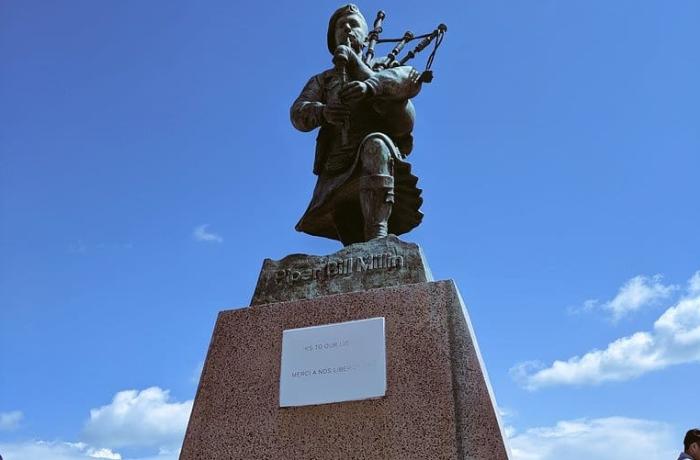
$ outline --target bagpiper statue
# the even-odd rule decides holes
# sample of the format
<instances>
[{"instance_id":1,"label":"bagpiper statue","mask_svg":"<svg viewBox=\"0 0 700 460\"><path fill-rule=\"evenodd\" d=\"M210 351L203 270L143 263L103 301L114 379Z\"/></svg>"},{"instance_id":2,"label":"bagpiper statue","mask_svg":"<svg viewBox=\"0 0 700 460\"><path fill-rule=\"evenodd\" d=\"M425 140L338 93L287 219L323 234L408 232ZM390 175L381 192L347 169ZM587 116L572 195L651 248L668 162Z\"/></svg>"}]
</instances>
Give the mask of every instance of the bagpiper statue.
<instances>
[{"instance_id":1,"label":"bagpiper statue","mask_svg":"<svg viewBox=\"0 0 700 460\"><path fill-rule=\"evenodd\" d=\"M431 33L419 36L407 32L399 39L379 39L385 12L379 11L371 32L364 17L355 5L349 4L338 9L330 18L327 36L328 49L332 56L333 67L311 78L291 107L291 121L295 128L306 132L319 128L313 171L318 177L310 204L295 228L299 231L340 241L345 245L408 232L420 224L423 214L419 211L422 203L421 191L406 159L412 150L415 113L411 99L419 93L423 84L432 81L431 64L447 28L442 24ZM406 63L432 42L435 46L422 73ZM385 58L375 58L375 44L394 41L395 46ZM397 58L405 45L416 38L423 40L402 59Z\"/></svg>"}]
</instances>

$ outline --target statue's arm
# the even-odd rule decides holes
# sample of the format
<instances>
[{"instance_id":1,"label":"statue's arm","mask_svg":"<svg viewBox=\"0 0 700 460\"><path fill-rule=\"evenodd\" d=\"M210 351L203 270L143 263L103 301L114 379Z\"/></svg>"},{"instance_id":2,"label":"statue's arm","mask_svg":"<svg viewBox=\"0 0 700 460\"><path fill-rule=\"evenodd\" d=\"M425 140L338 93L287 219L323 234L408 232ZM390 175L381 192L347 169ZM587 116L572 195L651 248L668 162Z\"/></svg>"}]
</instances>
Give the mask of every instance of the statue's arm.
<instances>
[{"instance_id":1,"label":"statue's arm","mask_svg":"<svg viewBox=\"0 0 700 460\"><path fill-rule=\"evenodd\" d=\"M324 121L323 114L324 104L322 98L322 91L319 76L313 76L307 83L291 107L290 112L290 116L293 126L300 131L307 132L319 127Z\"/></svg>"},{"instance_id":2,"label":"statue's arm","mask_svg":"<svg viewBox=\"0 0 700 460\"><path fill-rule=\"evenodd\" d=\"M373 108L385 121L388 132L395 137L399 137L409 135L413 129L415 118L415 111L410 99L419 93L421 88L420 73L410 66L400 66L375 72L372 76L365 80L374 101ZM409 146L403 154L411 151Z\"/></svg>"},{"instance_id":3,"label":"statue's arm","mask_svg":"<svg viewBox=\"0 0 700 460\"><path fill-rule=\"evenodd\" d=\"M420 73L412 67L408 66L399 66L378 71L364 81L369 87L373 97L385 100L402 101L406 101L414 97L419 93L421 88Z\"/></svg>"}]
</instances>

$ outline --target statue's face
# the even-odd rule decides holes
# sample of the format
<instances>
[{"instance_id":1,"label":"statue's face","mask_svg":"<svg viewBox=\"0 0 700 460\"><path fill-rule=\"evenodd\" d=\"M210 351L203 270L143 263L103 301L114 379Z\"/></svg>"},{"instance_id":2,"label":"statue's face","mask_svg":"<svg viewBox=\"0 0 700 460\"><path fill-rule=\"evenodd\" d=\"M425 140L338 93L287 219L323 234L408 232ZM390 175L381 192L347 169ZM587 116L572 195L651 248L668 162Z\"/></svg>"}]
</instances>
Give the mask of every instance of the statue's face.
<instances>
[{"instance_id":1,"label":"statue's face","mask_svg":"<svg viewBox=\"0 0 700 460\"><path fill-rule=\"evenodd\" d=\"M349 38L351 47L357 52L360 52L363 46L367 34L363 26L363 22L357 14L349 14L338 19L335 26L335 34L334 36L336 45L346 44Z\"/></svg>"}]
</instances>

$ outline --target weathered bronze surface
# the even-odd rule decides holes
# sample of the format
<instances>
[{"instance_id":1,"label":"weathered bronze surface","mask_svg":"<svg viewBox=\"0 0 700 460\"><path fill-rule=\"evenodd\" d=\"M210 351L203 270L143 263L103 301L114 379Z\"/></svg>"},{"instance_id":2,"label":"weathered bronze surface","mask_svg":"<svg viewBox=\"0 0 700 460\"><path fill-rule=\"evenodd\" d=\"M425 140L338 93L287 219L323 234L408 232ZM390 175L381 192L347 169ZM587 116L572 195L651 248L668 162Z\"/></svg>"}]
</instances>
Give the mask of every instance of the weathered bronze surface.
<instances>
[{"instance_id":1,"label":"weathered bronze surface","mask_svg":"<svg viewBox=\"0 0 700 460\"><path fill-rule=\"evenodd\" d=\"M401 241L395 235L366 242L350 245L333 254L325 256L317 256L302 254L289 255L278 261L265 259L251 303L255 305L313 298L329 295L432 281L433 278L422 250L418 245Z\"/></svg>"},{"instance_id":2,"label":"weathered bronze surface","mask_svg":"<svg viewBox=\"0 0 700 460\"><path fill-rule=\"evenodd\" d=\"M422 203L421 191L406 159L413 147L412 133L415 113L410 99L418 94L426 77L411 66L401 65L392 54L387 58L374 59L374 50L363 58L362 51L367 41L373 45L377 38L369 33L366 20L355 5L346 5L337 10L330 19L327 38L328 48L333 56L333 67L312 77L291 107L291 120L294 127L305 132L319 128L313 169L318 178L311 202L296 227L297 231L338 240L345 245L383 237L389 233L397 235L406 233L421 223L423 215L419 210ZM375 30L379 29L383 16L375 22Z\"/></svg>"}]
</instances>

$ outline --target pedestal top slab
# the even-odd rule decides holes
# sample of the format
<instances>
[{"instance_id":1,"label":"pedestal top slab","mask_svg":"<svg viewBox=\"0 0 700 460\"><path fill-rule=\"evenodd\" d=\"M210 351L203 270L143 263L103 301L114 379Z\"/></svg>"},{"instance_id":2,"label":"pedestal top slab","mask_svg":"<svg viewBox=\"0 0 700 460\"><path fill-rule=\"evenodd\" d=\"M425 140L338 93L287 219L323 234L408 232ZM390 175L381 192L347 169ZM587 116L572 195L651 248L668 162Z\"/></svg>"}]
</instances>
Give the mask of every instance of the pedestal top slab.
<instances>
[{"instance_id":1,"label":"pedestal top slab","mask_svg":"<svg viewBox=\"0 0 700 460\"><path fill-rule=\"evenodd\" d=\"M388 237L350 245L331 255L321 256L301 254L292 254L278 261L265 258L251 304L255 305L313 298L328 295L361 291L370 289L433 281L432 275L421 249L417 244L404 242L391 234Z\"/></svg>"}]
</instances>

